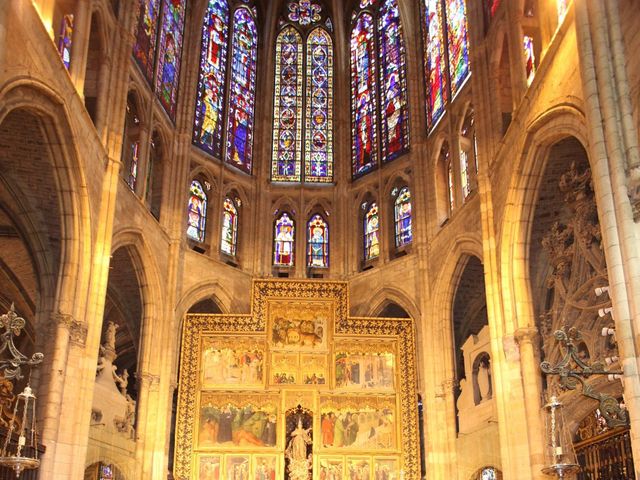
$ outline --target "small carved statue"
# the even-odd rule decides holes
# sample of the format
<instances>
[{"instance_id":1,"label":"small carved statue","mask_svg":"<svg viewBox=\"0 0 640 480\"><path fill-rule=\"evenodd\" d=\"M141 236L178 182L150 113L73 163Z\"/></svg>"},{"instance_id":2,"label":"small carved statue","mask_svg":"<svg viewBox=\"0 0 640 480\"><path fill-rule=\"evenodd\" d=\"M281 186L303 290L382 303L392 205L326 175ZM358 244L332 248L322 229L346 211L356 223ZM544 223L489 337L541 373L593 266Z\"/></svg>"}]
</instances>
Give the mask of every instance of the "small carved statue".
<instances>
[{"instance_id":1,"label":"small carved statue","mask_svg":"<svg viewBox=\"0 0 640 480\"><path fill-rule=\"evenodd\" d=\"M118 328L118 325L109 320L106 332L105 347L115 351L116 343L116 332Z\"/></svg>"}]
</instances>

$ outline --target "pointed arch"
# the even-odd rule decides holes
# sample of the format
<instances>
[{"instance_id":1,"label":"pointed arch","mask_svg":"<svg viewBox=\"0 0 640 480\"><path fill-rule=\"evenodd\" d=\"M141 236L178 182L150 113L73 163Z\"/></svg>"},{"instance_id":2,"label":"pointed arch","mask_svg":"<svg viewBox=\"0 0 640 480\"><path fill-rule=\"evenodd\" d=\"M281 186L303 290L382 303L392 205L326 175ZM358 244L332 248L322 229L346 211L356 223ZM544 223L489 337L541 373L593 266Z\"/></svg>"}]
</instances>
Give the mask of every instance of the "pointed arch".
<instances>
[{"instance_id":1,"label":"pointed arch","mask_svg":"<svg viewBox=\"0 0 640 480\"><path fill-rule=\"evenodd\" d=\"M227 127L225 145L226 150L225 161L251 175L252 165L256 75L257 49L258 35L254 16L248 8L240 7L235 12L233 18L233 29L231 41L231 69L229 91L227 106Z\"/></svg>"}]
</instances>

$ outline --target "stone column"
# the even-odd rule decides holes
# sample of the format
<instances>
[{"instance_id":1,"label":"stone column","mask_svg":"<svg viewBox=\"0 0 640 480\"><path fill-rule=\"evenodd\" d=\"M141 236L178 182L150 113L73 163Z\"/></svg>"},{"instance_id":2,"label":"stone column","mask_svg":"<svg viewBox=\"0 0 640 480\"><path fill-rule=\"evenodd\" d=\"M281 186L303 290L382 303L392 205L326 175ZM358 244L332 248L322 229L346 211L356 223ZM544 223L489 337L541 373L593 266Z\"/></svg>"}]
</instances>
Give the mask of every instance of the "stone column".
<instances>
[{"instance_id":1,"label":"stone column","mask_svg":"<svg viewBox=\"0 0 640 480\"><path fill-rule=\"evenodd\" d=\"M541 415L540 369L536 359L533 341L538 335L536 327L523 327L515 330L515 337L518 343L520 351L520 360L524 393L525 407L527 419L527 433L529 441L531 465L533 478L545 478L541 471L544 465L544 428Z\"/></svg>"}]
</instances>

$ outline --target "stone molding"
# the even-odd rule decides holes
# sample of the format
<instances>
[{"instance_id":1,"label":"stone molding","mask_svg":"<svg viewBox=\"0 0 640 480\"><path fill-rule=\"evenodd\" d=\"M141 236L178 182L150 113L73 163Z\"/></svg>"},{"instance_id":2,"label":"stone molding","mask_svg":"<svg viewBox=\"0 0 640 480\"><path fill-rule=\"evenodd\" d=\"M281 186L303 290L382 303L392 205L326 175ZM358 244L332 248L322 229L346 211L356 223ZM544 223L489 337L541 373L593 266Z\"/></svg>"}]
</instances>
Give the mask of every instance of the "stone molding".
<instances>
[{"instance_id":1,"label":"stone molding","mask_svg":"<svg viewBox=\"0 0 640 480\"><path fill-rule=\"evenodd\" d=\"M85 347L88 333L88 327L86 323L75 319L72 315L68 314L57 313L52 315L52 327L62 327L66 329L68 333L70 343L76 346Z\"/></svg>"}]
</instances>

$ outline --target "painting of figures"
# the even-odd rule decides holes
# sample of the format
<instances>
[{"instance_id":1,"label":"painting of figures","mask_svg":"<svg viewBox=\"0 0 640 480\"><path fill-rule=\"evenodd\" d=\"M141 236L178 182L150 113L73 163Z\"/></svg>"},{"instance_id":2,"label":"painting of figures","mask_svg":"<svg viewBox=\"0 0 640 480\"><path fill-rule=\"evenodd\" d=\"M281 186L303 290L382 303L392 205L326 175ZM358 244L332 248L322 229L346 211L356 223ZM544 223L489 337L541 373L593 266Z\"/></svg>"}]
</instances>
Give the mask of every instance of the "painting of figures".
<instances>
[{"instance_id":1,"label":"painting of figures","mask_svg":"<svg viewBox=\"0 0 640 480\"><path fill-rule=\"evenodd\" d=\"M393 390L394 386L394 356L391 352L368 353L352 353L341 351L335 353L335 366L336 388L354 390Z\"/></svg>"},{"instance_id":2,"label":"painting of figures","mask_svg":"<svg viewBox=\"0 0 640 480\"><path fill-rule=\"evenodd\" d=\"M371 473L370 460L367 458L348 458L346 462L347 468L346 476L345 478L349 480L371 480Z\"/></svg>"},{"instance_id":3,"label":"painting of figures","mask_svg":"<svg viewBox=\"0 0 640 480\"><path fill-rule=\"evenodd\" d=\"M273 455L266 455L262 456L253 456L254 463L253 476L254 480L275 480L277 472L277 457Z\"/></svg>"},{"instance_id":4,"label":"painting of figures","mask_svg":"<svg viewBox=\"0 0 640 480\"><path fill-rule=\"evenodd\" d=\"M374 475L373 480L399 480L400 476L398 464L398 459L390 458L374 458Z\"/></svg>"},{"instance_id":5,"label":"painting of figures","mask_svg":"<svg viewBox=\"0 0 640 480\"><path fill-rule=\"evenodd\" d=\"M331 303L327 302L286 302L274 301L269 303L269 332L272 348L293 351L312 351L325 350L328 345L327 337L330 325L329 319L332 318Z\"/></svg>"},{"instance_id":6,"label":"painting of figures","mask_svg":"<svg viewBox=\"0 0 640 480\"><path fill-rule=\"evenodd\" d=\"M225 475L224 480L250 480L250 459L246 456L226 456Z\"/></svg>"},{"instance_id":7,"label":"painting of figures","mask_svg":"<svg viewBox=\"0 0 640 480\"><path fill-rule=\"evenodd\" d=\"M323 385L327 384L327 359L325 355L301 354L300 357L300 371L302 383L306 385Z\"/></svg>"},{"instance_id":8,"label":"painting of figures","mask_svg":"<svg viewBox=\"0 0 640 480\"><path fill-rule=\"evenodd\" d=\"M324 457L320 459L319 464L319 478L322 480L343 480L343 462L341 458Z\"/></svg>"},{"instance_id":9,"label":"painting of figures","mask_svg":"<svg viewBox=\"0 0 640 480\"><path fill-rule=\"evenodd\" d=\"M216 402L216 398L203 395L200 411L199 434L198 433L199 447L203 448L212 447L274 447L276 443L277 411L276 402L263 404L259 406L252 404L251 399L234 403Z\"/></svg>"},{"instance_id":10,"label":"painting of figures","mask_svg":"<svg viewBox=\"0 0 640 480\"><path fill-rule=\"evenodd\" d=\"M264 349L262 345L251 340L240 338L235 339L229 338L218 340L207 338L203 343L201 364L202 374L202 388L209 388L239 386L243 388L263 385L264 359Z\"/></svg>"},{"instance_id":11,"label":"painting of figures","mask_svg":"<svg viewBox=\"0 0 640 480\"><path fill-rule=\"evenodd\" d=\"M375 409L370 407L350 407L337 408L325 407L322 410L320 426L321 430L322 448L344 448L374 450L395 448L395 434L396 424L395 415L392 408Z\"/></svg>"},{"instance_id":12,"label":"painting of figures","mask_svg":"<svg viewBox=\"0 0 640 480\"><path fill-rule=\"evenodd\" d=\"M273 354L271 364L271 384L278 385L283 385L296 384L298 381L298 354Z\"/></svg>"},{"instance_id":13,"label":"painting of figures","mask_svg":"<svg viewBox=\"0 0 640 480\"><path fill-rule=\"evenodd\" d=\"M204 456L200 457L199 461L198 480L222 480L221 473L222 465L222 461L221 456L216 455L214 456Z\"/></svg>"}]
</instances>

